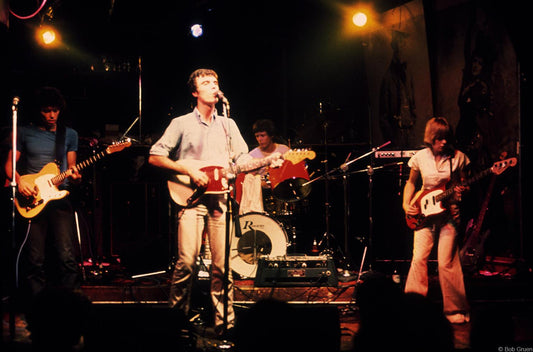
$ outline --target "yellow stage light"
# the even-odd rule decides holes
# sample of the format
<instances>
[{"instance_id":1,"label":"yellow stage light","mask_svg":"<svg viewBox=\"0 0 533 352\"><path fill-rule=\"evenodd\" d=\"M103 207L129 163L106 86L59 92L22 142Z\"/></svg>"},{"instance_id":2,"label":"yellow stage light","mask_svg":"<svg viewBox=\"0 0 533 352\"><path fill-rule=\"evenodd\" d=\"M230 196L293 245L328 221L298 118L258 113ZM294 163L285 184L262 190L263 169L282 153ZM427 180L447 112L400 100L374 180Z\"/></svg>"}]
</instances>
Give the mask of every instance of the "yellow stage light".
<instances>
[{"instance_id":1,"label":"yellow stage light","mask_svg":"<svg viewBox=\"0 0 533 352\"><path fill-rule=\"evenodd\" d=\"M36 39L38 43L42 46L49 48L56 47L60 44L60 37L58 32L51 26L45 25L47 26L41 26L37 29L36 34Z\"/></svg>"},{"instance_id":2,"label":"yellow stage light","mask_svg":"<svg viewBox=\"0 0 533 352\"><path fill-rule=\"evenodd\" d=\"M368 19L365 13L361 12L356 12L358 13L355 13L352 19L353 22L356 26L361 27L365 26L367 22Z\"/></svg>"}]
</instances>

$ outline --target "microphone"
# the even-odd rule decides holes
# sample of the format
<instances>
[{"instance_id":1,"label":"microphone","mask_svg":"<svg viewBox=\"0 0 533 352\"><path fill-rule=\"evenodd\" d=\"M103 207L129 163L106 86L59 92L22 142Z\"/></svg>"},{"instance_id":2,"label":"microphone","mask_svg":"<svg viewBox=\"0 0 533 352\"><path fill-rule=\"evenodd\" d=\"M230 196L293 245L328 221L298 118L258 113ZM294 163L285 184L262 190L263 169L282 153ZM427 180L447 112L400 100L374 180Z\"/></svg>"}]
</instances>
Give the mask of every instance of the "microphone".
<instances>
[{"instance_id":1,"label":"microphone","mask_svg":"<svg viewBox=\"0 0 533 352\"><path fill-rule=\"evenodd\" d=\"M228 105L229 105L229 102L226 97L225 97L223 92L219 90L217 93L217 96L220 101L222 101L223 104Z\"/></svg>"}]
</instances>

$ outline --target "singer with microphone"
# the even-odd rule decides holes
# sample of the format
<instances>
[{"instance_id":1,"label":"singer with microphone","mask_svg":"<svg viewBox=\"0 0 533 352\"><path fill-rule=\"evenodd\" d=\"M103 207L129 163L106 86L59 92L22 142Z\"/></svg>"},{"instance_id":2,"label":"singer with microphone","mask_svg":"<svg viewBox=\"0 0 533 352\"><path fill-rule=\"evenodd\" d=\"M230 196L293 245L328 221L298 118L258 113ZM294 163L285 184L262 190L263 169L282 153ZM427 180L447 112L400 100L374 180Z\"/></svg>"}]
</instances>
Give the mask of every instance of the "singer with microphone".
<instances>
[{"instance_id":1,"label":"singer with microphone","mask_svg":"<svg viewBox=\"0 0 533 352\"><path fill-rule=\"evenodd\" d=\"M420 217L421 213L421 206L415 190L418 181L422 179L422 191L437 189L445 184L452 183L453 192L452 200L440 204L445 210L440 213L426 217L424 221L414 229L413 255L405 286L405 292L413 292L426 296L428 292L428 260L435 242L438 241L438 267L439 279L443 300L443 311L449 321L454 324L465 323L469 321L469 305L467 301L457 239L459 220L459 207L462 193L466 190L464 186L453 186L459 184L466 178L470 161L464 153L451 147L453 139L450 125L445 117L433 117L426 123L424 141L427 147L416 152L409 160L410 174L403 191L403 208L408 219Z\"/></svg>"},{"instance_id":2,"label":"singer with microphone","mask_svg":"<svg viewBox=\"0 0 533 352\"><path fill-rule=\"evenodd\" d=\"M200 253L204 228L206 228L212 258L210 292L214 315L214 329L218 338L224 338L233 330L235 319L233 307L233 281L231 272L225 273L226 226L227 194L211 193L203 194L197 191L206 188L212 181L208 174L201 170L206 166L218 166L229 169L235 164L247 161L243 158L248 152L248 147L233 119L228 116L229 102L220 90L217 72L210 69L197 69L189 76L188 85L192 95L196 100L196 105L190 113L173 118L161 137L150 149L149 163L172 173L189 176L191 187L196 188L187 202L189 206L182 207L178 206L177 247L177 260L172 273L169 301L169 306L180 311L189 318L193 314L191 310L191 299L192 281L196 272L197 260ZM219 116L216 107L219 102L223 105L224 114ZM228 290L226 298L224 287L224 277L226 273L228 280Z\"/></svg>"}]
</instances>

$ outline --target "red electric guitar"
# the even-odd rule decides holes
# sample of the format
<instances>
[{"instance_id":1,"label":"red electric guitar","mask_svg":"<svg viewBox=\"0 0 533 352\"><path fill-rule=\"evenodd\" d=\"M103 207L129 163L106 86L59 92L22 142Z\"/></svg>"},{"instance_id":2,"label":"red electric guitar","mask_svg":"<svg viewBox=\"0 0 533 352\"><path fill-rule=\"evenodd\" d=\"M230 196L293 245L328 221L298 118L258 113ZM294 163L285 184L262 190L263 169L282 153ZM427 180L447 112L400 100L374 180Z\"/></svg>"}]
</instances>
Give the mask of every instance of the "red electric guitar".
<instances>
[{"instance_id":1,"label":"red electric guitar","mask_svg":"<svg viewBox=\"0 0 533 352\"><path fill-rule=\"evenodd\" d=\"M413 198L411 205L413 205L420 209L420 213L416 215L406 215L406 222L408 227L413 230L417 230L423 227L428 219L433 216L440 214L446 210L442 205L442 202L454 194L454 186L447 189L443 185L430 190L422 190L418 191ZM492 173L493 174L498 175L504 172L507 168L515 166L517 162L517 158L511 158L496 162L489 168L483 171L477 175L460 184L463 186L467 186Z\"/></svg>"},{"instance_id":2,"label":"red electric guitar","mask_svg":"<svg viewBox=\"0 0 533 352\"><path fill-rule=\"evenodd\" d=\"M200 188L190 181L190 177L185 175L179 174L174 175L167 182L168 188L171 198L178 206L185 207L190 207L195 206L203 194L222 194L228 191L229 187L228 178L228 174L232 173L236 176L241 173L255 170L268 165L272 167L276 165L280 167L282 159L294 161L295 158L306 158L309 154L315 152L304 152L297 150L289 150L283 154L275 153L267 157L259 159L254 159L248 163L239 166L234 170L228 170L219 166L207 165L202 161L192 161L199 164L200 170L206 173L209 178L209 182L207 188Z\"/></svg>"}]
</instances>

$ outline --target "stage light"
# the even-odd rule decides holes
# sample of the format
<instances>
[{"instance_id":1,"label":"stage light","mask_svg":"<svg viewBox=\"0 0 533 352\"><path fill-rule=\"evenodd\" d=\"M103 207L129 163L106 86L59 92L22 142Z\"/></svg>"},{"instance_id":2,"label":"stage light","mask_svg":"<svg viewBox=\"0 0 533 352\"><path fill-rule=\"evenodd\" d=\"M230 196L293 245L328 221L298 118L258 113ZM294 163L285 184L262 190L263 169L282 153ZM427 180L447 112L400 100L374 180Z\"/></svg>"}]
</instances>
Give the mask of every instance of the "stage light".
<instances>
[{"instance_id":1,"label":"stage light","mask_svg":"<svg viewBox=\"0 0 533 352\"><path fill-rule=\"evenodd\" d=\"M367 18L366 14L362 12L356 12L352 18L353 23L357 26L360 27L362 27L366 25L368 19Z\"/></svg>"},{"instance_id":2,"label":"stage light","mask_svg":"<svg viewBox=\"0 0 533 352\"><path fill-rule=\"evenodd\" d=\"M361 37L381 28L381 21L380 17L371 4L362 2L352 5L339 6L340 13L342 14L343 34L346 38Z\"/></svg>"},{"instance_id":3,"label":"stage light","mask_svg":"<svg viewBox=\"0 0 533 352\"><path fill-rule=\"evenodd\" d=\"M39 44L44 47L49 48L57 47L60 43L60 36L58 32L57 32L55 28L49 25L44 25L37 28L36 34L36 39Z\"/></svg>"},{"instance_id":4,"label":"stage light","mask_svg":"<svg viewBox=\"0 0 533 352\"><path fill-rule=\"evenodd\" d=\"M202 25L198 24L193 24L195 25L191 26L191 33L193 37L197 38L203 35L203 29Z\"/></svg>"},{"instance_id":5,"label":"stage light","mask_svg":"<svg viewBox=\"0 0 533 352\"><path fill-rule=\"evenodd\" d=\"M56 37L55 33L53 30L49 29L46 29L41 35L42 40L45 45L49 45L53 43L55 41Z\"/></svg>"}]
</instances>

